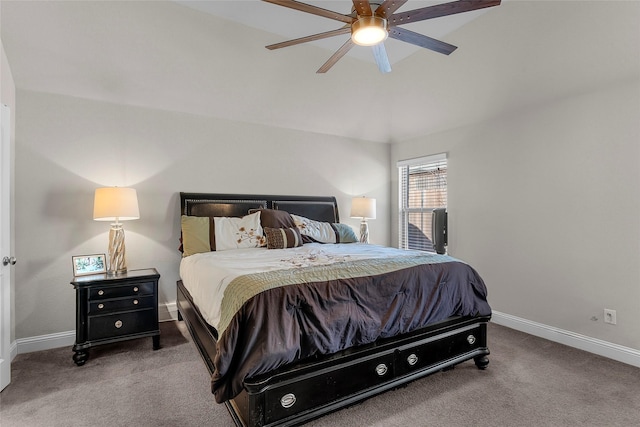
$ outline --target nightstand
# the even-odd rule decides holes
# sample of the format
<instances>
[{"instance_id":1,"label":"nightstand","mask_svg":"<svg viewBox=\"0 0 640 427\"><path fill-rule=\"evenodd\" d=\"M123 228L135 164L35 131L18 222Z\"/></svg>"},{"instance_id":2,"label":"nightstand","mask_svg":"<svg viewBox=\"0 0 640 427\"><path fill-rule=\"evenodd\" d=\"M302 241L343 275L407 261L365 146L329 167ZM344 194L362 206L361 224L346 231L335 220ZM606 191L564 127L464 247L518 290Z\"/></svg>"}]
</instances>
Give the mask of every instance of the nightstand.
<instances>
[{"instance_id":1,"label":"nightstand","mask_svg":"<svg viewBox=\"0 0 640 427\"><path fill-rule=\"evenodd\" d=\"M89 348L99 345L145 337L152 337L153 349L157 350L159 346L158 303L158 281L160 276L155 268L149 269L129 270L125 273L116 275L100 274L76 277L70 282L76 290L76 341L73 347L73 359L77 366L83 365L89 357Z\"/></svg>"}]
</instances>

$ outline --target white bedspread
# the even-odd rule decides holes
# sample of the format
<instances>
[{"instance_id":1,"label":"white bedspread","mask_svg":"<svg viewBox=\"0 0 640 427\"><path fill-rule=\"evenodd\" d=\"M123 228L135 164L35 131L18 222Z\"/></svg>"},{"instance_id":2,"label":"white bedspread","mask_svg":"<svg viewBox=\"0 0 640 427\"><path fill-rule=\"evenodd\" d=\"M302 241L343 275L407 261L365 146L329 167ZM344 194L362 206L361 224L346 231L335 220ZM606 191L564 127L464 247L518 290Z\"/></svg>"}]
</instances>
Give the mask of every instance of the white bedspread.
<instances>
[{"instance_id":1,"label":"white bedspread","mask_svg":"<svg viewBox=\"0 0 640 427\"><path fill-rule=\"evenodd\" d=\"M281 249L251 248L202 253L183 258L180 265L180 277L206 321L217 329L220 319L220 307L226 287L232 280L241 275L275 270L288 269L362 259L384 258L393 255L414 255L419 251L403 250L375 245L355 243L345 244L329 244L309 243L297 248Z\"/></svg>"}]
</instances>

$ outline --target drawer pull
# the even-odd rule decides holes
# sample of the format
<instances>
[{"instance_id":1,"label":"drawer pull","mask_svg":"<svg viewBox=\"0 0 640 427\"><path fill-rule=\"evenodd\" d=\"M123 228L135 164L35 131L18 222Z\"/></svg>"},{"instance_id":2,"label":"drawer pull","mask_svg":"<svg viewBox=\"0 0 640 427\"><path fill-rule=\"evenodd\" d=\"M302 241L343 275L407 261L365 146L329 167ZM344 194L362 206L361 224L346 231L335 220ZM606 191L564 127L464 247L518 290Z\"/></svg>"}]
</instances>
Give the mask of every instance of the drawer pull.
<instances>
[{"instance_id":1,"label":"drawer pull","mask_svg":"<svg viewBox=\"0 0 640 427\"><path fill-rule=\"evenodd\" d=\"M418 357L416 354L412 353L407 358L407 362L410 366L414 366L418 361Z\"/></svg>"},{"instance_id":2,"label":"drawer pull","mask_svg":"<svg viewBox=\"0 0 640 427\"><path fill-rule=\"evenodd\" d=\"M135 292L138 292L139 290L139 289L137 286L133 288L134 293Z\"/></svg>"},{"instance_id":3,"label":"drawer pull","mask_svg":"<svg viewBox=\"0 0 640 427\"><path fill-rule=\"evenodd\" d=\"M123 326L123 322L121 320L117 320L114 325L115 325L116 328L121 328Z\"/></svg>"},{"instance_id":4,"label":"drawer pull","mask_svg":"<svg viewBox=\"0 0 640 427\"><path fill-rule=\"evenodd\" d=\"M136 305L138 305L139 302L136 298L134 301L133 299L133 304Z\"/></svg>"},{"instance_id":5,"label":"drawer pull","mask_svg":"<svg viewBox=\"0 0 640 427\"><path fill-rule=\"evenodd\" d=\"M387 373L388 369L386 365L387 364L382 363L382 364L377 365L375 369L376 373L380 376L384 376Z\"/></svg>"},{"instance_id":6,"label":"drawer pull","mask_svg":"<svg viewBox=\"0 0 640 427\"><path fill-rule=\"evenodd\" d=\"M282 397L280 401L281 405L285 408L289 408L293 406L296 402L296 398L294 394L292 393L288 393Z\"/></svg>"},{"instance_id":7,"label":"drawer pull","mask_svg":"<svg viewBox=\"0 0 640 427\"><path fill-rule=\"evenodd\" d=\"M103 290L99 290L98 293L98 295L102 296L103 294L104 296L104 291Z\"/></svg>"},{"instance_id":8,"label":"drawer pull","mask_svg":"<svg viewBox=\"0 0 640 427\"><path fill-rule=\"evenodd\" d=\"M101 303L97 305L98 309L102 309L104 308L104 304Z\"/></svg>"},{"instance_id":9,"label":"drawer pull","mask_svg":"<svg viewBox=\"0 0 640 427\"><path fill-rule=\"evenodd\" d=\"M467 342L471 345L473 345L476 341L476 339L474 335L469 335L467 338Z\"/></svg>"}]
</instances>

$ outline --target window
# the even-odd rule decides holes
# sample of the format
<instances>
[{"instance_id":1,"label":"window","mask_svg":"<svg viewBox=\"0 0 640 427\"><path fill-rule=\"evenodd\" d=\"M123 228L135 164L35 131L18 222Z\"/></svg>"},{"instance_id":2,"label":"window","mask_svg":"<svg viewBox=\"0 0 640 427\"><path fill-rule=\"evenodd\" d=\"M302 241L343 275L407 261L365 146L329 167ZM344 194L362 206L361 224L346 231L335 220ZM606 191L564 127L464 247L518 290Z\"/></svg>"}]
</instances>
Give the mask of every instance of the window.
<instances>
[{"instance_id":1,"label":"window","mask_svg":"<svg viewBox=\"0 0 640 427\"><path fill-rule=\"evenodd\" d=\"M447 160L446 153L432 156L398 162L399 184L399 248L433 251L432 238L432 211L437 208L447 207Z\"/></svg>"}]
</instances>

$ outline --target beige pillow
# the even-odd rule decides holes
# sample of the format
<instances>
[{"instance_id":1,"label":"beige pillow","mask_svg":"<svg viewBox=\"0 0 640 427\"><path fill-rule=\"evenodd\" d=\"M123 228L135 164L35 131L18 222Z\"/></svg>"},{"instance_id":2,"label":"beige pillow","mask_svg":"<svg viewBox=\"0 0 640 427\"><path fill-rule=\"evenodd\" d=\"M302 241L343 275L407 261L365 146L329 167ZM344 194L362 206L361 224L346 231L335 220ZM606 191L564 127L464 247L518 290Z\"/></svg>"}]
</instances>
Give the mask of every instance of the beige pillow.
<instances>
[{"instance_id":1,"label":"beige pillow","mask_svg":"<svg viewBox=\"0 0 640 427\"><path fill-rule=\"evenodd\" d=\"M181 218L182 238L183 246L183 257L189 256L198 253L209 252L211 251L210 240L210 223L211 221L209 217L200 217L183 215Z\"/></svg>"}]
</instances>

